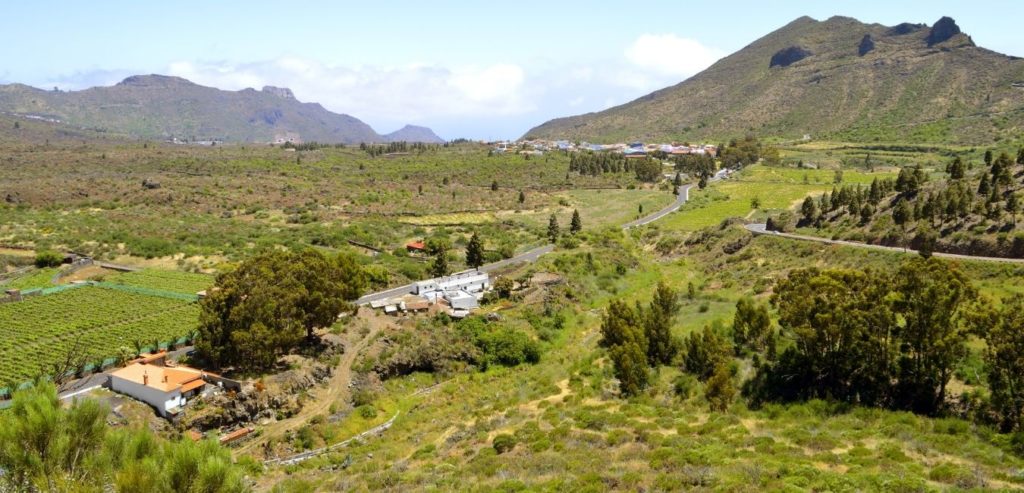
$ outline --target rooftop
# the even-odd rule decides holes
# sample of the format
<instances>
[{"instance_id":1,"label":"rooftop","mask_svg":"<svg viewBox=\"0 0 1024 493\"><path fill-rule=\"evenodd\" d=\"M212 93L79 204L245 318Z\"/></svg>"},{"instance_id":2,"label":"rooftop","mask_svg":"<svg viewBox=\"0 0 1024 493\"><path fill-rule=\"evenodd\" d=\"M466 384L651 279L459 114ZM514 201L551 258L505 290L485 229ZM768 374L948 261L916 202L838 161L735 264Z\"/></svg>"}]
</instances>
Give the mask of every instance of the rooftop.
<instances>
[{"instance_id":1,"label":"rooftop","mask_svg":"<svg viewBox=\"0 0 1024 493\"><path fill-rule=\"evenodd\" d=\"M171 368L141 363L134 363L112 373L111 375L126 380L166 392L169 392L180 389L184 392L200 387L203 383L201 371L186 367L179 367ZM201 383L193 383L197 381Z\"/></svg>"}]
</instances>

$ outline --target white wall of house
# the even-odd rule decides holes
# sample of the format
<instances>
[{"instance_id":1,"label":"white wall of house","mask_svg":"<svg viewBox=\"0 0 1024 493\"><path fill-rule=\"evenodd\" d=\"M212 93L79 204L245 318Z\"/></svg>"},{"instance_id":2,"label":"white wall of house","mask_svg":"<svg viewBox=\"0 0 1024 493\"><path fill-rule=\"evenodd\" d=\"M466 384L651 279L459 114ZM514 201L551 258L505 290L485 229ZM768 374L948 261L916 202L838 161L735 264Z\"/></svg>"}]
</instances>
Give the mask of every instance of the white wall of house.
<instances>
[{"instance_id":1,"label":"white wall of house","mask_svg":"<svg viewBox=\"0 0 1024 493\"><path fill-rule=\"evenodd\" d=\"M153 406L163 418L168 415L168 410L185 405L185 400L179 390L168 392L134 382L112 375L110 378L111 389L116 392L124 394Z\"/></svg>"}]
</instances>

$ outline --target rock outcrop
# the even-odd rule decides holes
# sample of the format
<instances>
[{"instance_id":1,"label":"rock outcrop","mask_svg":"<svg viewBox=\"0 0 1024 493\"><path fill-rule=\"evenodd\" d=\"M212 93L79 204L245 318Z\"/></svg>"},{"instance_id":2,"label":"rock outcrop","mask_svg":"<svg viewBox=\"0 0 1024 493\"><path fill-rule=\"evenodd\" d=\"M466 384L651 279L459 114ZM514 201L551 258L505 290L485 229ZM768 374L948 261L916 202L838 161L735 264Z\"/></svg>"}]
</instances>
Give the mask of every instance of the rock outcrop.
<instances>
[{"instance_id":1,"label":"rock outcrop","mask_svg":"<svg viewBox=\"0 0 1024 493\"><path fill-rule=\"evenodd\" d=\"M810 51L798 46L790 46L775 53L771 58L770 63L770 67L774 67L778 66L782 67L786 67L812 55Z\"/></svg>"},{"instance_id":2,"label":"rock outcrop","mask_svg":"<svg viewBox=\"0 0 1024 493\"><path fill-rule=\"evenodd\" d=\"M952 18L944 16L932 26L931 30L926 40L929 47L947 40L962 32L959 27Z\"/></svg>"},{"instance_id":3,"label":"rock outcrop","mask_svg":"<svg viewBox=\"0 0 1024 493\"><path fill-rule=\"evenodd\" d=\"M865 34L860 43L858 49L859 56L863 56L875 49L875 44L870 34Z\"/></svg>"}]
</instances>

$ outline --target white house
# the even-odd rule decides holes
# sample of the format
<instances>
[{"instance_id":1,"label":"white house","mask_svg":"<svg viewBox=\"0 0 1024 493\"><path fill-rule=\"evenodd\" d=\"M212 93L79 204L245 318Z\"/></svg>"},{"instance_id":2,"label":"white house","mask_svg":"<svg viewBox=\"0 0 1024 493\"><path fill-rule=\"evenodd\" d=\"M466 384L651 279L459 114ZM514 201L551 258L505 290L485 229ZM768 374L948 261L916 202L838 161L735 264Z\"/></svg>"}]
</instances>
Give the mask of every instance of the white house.
<instances>
[{"instance_id":1,"label":"white house","mask_svg":"<svg viewBox=\"0 0 1024 493\"><path fill-rule=\"evenodd\" d=\"M142 361L138 361L110 374L110 388L114 391L128 396L153 406L162 417L172 417L178 414L189 398L198 394L206 384L203 371L185 367L167 367Z\"/></svg>"},{"instance_id":2,"label":"white house","mask_svg":"<svg viewBox=\"0 0 1024 493\"><path fill-rule=\"evenodd\" d=\"M442 296L445 291L464 291L471 294L476 294L481 293L490 287L489 275L485 272L472 271L464 273L422 281L416 283L413 288L413 294L423 296L434 301L437 297Z\"/></svg>"}]
</instances>

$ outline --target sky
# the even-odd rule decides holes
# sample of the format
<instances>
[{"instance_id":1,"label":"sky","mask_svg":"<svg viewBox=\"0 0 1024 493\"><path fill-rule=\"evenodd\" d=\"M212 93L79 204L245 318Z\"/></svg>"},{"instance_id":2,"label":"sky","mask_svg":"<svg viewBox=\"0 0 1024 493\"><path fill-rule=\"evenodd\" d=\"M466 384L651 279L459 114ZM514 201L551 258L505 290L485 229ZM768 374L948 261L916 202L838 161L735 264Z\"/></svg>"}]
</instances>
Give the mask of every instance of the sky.
<instances>
[{"instance_id":1,"label":"sky","mask_svg":"<svg viewBox=\"0 0 1024 493\"><path fill-rule=\"evenodd\" d=\"M498 139L519 137L530 128L552 118L606 109L682 81L718 60L804 14L822 21L836 14L887 25L909 22L931 24L944 15L951 16L978 45L1011 55L1024 56L1024 37L1018 33L1024 2L1016 1L777 1L759 0L701 2L633 0L628 2L540 1L321 1L190 1L163 2L54 0L46 2L10 2L0 17L0 83L17 82L48 89L74 90L115 83L130 75L153 73L181 76L200 84L231 90L268 85L291 88L299 101L318 102L331 111L353 115L385 134L408 124L429 126L444 138Z\"/></svg>"}]
</instances>

